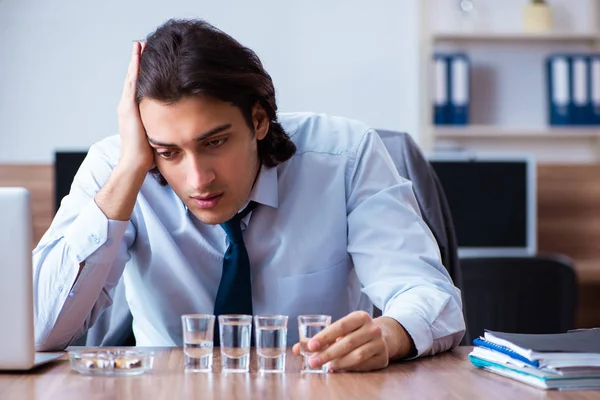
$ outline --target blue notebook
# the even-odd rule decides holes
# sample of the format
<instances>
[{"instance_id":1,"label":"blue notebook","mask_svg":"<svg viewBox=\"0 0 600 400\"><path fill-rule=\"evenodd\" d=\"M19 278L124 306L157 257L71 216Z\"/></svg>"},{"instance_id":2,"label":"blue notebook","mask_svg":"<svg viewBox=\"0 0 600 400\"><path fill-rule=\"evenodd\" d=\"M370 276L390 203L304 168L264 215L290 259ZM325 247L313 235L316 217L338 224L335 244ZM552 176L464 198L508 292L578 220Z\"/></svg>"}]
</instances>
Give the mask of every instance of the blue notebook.
<instances>
[{"instance_id":1,"label":"blue notebook","mask_svg":"<svg viewBox=\"0 0 600 400\"><path fill-rule=\"evenodd\" d=\"M596 390L600 388L600 376L596 373L592 372L582 373L581 375L573 374L566 376L553 372L527 367L520 367L492 362L469 354L469 359L474 366L497 374L503 376L544 389L592 389Z\"/></svg>"},{"instance_id":2,"label":"blue notebook","mask_svg":"<svg viewBox=\"0 0 600 400\"><path fill-rule=\"evenodd\" d=\"M510 356L510 357L523 362L527 364L535 367L539 367L539 361L532 361L513 351L507 347L496 344L488 341L483 338L476 338L473 342L475 345L493 350L504 354Z\"/></svg>"}]
</instances>

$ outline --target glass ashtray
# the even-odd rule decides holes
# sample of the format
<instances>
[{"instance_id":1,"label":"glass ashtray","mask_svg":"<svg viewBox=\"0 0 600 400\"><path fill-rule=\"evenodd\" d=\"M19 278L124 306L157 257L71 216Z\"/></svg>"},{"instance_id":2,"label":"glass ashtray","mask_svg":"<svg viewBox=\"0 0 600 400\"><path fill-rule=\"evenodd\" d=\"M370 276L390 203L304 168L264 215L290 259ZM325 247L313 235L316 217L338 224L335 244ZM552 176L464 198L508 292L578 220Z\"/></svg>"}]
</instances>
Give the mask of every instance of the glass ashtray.
<instances>
[{"instance_id":1,"label":"glass ashtray","mask_svg":"<svg viewBox=\"0 0 600 400\"><path fill-rule=\"evenodd\" d=\"M83 374L94 375L117 376L139 375L151 370L153 366L154 353L146 350L104 349L93 350L87 349L69 351L69 359L71 367L76 371Z\"/></svg>"}]
</instances>

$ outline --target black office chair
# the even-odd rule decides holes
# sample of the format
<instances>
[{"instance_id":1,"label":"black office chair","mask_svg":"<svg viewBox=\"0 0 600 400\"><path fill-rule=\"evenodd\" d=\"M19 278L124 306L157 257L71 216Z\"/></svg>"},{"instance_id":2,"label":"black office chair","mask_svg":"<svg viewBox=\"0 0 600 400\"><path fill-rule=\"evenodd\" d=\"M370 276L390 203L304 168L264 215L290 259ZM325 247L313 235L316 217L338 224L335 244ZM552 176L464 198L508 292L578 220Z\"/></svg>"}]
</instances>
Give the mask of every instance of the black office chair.
<instances>
[{"instance_id":1,"label":"black office chair","mask_svg":"<svg viewBox=\"0 0 600 400\"><path fill-rule=\"evenodd\" d=\"M69 194L72 183L77 172L81 164L87 155L87 151L56 151L54 158L54 192L55 196L54 203L55 214L58 210L61 202L64 197Z\"/></svg>"},{"instance_id":2,"label":"black office chair","mask_svg":"<svg viewBox=\"0 0 600 400\"><path fill-rule=\"evenodd\" d=\"M506 332L540 334L565 332L573 328L577 297L576 275L569 258L549 255L532 257L499 257L461 258L460 265L462 276L464 305L467 317L467 334L471 340L483 334L484 329Z\"/></svg>"}]
</instances>

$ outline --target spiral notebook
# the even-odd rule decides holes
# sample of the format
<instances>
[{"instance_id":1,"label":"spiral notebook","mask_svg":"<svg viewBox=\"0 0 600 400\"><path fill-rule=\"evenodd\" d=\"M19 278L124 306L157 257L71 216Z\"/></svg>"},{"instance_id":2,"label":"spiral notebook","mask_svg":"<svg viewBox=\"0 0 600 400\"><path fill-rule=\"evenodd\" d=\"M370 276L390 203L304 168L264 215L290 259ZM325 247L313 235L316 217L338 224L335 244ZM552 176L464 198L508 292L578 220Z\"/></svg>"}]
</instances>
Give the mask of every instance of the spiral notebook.
<instances>
[{"instance_id":1,"label":"spiral notebook","mask_svg":"<svg viewBox=\"0 0 600 400\"><path fill-rule=\"evenodd\" d=\"M478 346L492 350L503 354L520 361L524 363L535 367L539 367L539 361L532 361L510 349L509 347L494 343L483 338L477 338L472 342L477 346Z\"/></svg>"},{"instance_id":2,"label":"spiral notebook","mask_svg":"<svg viewBox=\"0 0 600 400\"><path fill-rule=\"evenodd\" d=\"M548 389L600 389L600 328L572 331L562 334L541 335L537 334L520 334L486 331L483 337L473 340L476 346L469 355L469 359L475 367L526 383L539 388Z\"/></svg>"},{"instance_id":3,"label":"spiral notebook","mask_svg":"<svg viewBox=\"0 0 600 400\"><path fill-rule=\"evenodd\" d=\"M600 367L600 328L579 330L558 334L520 334L486 331L483 338L477 339L474 343L482 347L486 347L505 354L536 367L562 368L573 367Z\"/></svg>"}]
</instances>

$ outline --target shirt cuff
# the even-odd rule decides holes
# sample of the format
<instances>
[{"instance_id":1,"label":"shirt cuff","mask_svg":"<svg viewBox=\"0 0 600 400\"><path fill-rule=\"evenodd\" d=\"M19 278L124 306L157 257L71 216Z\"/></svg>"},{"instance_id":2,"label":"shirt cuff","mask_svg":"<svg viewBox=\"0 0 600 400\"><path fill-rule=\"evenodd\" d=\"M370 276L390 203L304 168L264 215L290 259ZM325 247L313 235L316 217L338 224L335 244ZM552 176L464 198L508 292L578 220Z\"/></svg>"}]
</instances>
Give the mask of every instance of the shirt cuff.
<instances>
[{"instance_id":1,"label":"shirt cuff","mask_svg":"<svg viewBox=\"0 0 600 400\"><path fill-rule=\"evenodd\" d=\"M86 260L97 250L103 245L112 243L121 240L127 228L129 221L125 221L109 220L102 211L92 199L88 205L83 208L81 212L70 226L65 234L65 238L77 261L80 263Z\"/></svg>"},{"instance_id":2,"label":"shirt cuff","mask_svg":"<svg viewBox=\"0 0 600 400\"><path fill-rule=\"evenodd\" d=\"M433 336L430 324L415 311L405 309L395 310L391 308L383 314L383 316L392 318L402 325L413 340L417 353L416 358L427 352L433 346Z\"/></svg>"}]
</instances>

